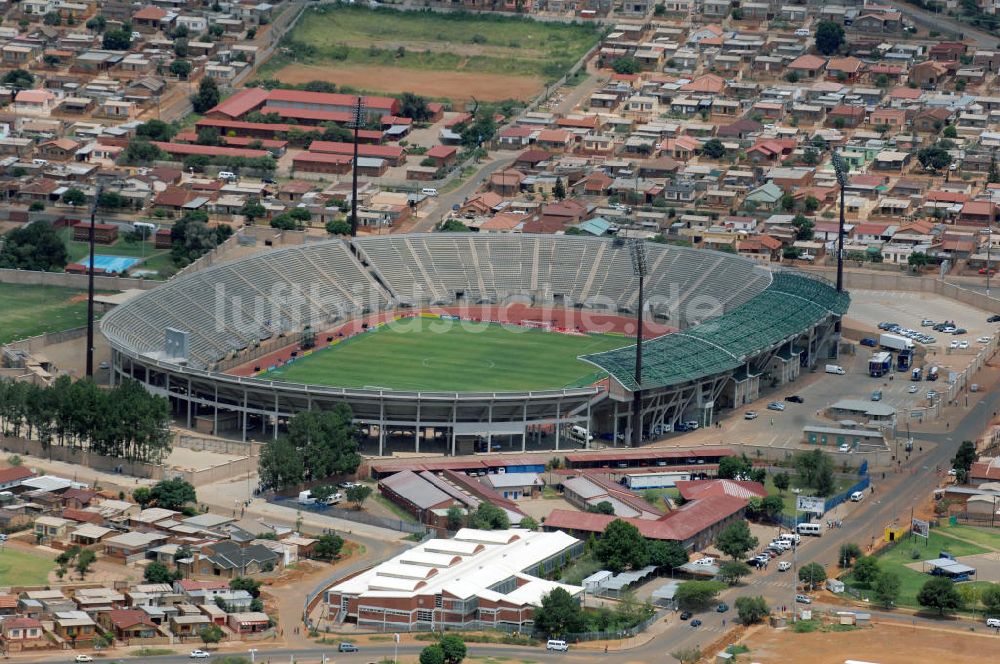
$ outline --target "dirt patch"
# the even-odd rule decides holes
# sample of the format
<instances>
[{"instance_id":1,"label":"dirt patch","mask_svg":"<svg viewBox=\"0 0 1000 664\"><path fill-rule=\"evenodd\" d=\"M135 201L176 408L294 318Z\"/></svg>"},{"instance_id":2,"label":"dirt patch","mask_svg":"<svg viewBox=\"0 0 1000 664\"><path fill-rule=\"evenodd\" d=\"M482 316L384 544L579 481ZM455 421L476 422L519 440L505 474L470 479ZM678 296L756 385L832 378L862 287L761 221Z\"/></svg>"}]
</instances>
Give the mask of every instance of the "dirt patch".
<instances>
[{"instance_id":1,"label":"dirt patch","mask_svg":"<svg viewBox=\"0 0 1000 664\"><path fill-rule=\"evenodd\" d=\"M492 74L421 70L405 68L372 66L317 66L297 64L280 69L274 77L288 84L300 84L315 80L320 80L367 91L393 93L411 92L429 97L468 100L473 97L482 101L494 101L506 99L530 100L544 88L543 80L536 77L514 76Z\"/></svg>"},{"instance_id":2,"label":"dirt patch","mask_svg":"<svg viewBox=\"0 0 1000 664\"><path fill-rule=\"evenodd\" d=\"M1000 640L988 633L958 632L882 623L874 627L847 632L820 632L797 634L788 630L758 629L742 642L750 648L750 661L759 661L771 664L798 664L803 661L802 653L808 653L809 664L841 664L847 659L858 659L886 664L911 664L915 662L947 662L951 664L970 664L991 661L1000 661Z\"/></svg>"}]
</instances>

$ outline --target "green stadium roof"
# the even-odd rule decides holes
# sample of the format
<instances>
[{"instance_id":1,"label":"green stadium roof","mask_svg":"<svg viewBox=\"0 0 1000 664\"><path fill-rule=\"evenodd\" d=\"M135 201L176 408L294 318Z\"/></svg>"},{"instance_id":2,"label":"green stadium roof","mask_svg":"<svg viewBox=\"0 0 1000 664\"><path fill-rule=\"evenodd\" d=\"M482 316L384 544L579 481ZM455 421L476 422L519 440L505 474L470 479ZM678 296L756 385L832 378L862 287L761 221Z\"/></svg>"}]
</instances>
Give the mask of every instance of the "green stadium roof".
<instances>
[{"instance_id":1,"label":"green stadium roof","mask_svg":"<svg viewBox=\"0 0 1000 664\"><path fill-rule=\"evenodd\" d=\"M828 283L799 274L781 271L774 273L772 283L761 294L730 312L684 331L663 336L643 343L643 389L671 386L740 368L751 357L786 341L832 314L842 316L847 310L850 301L847 293L838 293ZM632 346L584 356L580 358L605 370L627 389L637 390L634 370L635 354Z\"/></svg>"}]
</instances>

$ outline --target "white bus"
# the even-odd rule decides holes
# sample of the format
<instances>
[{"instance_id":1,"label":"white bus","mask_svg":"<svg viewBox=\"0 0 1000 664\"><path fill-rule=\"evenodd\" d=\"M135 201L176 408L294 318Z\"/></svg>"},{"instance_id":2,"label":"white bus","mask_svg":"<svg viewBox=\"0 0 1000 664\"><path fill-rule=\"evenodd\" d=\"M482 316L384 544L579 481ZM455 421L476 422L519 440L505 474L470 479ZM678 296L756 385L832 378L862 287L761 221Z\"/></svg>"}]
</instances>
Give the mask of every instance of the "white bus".
<instances>
[{"instance_id":1,"label":"white bus","mask_svg":"<svg viewBox=\"0 0 1000 664\"><path fill-rule=\"evenodd\" d=\"M796 532L801 535L820 536L822 535L822 525L817 523L801 523L796 525Z\"/></svg>"}]
</instances>

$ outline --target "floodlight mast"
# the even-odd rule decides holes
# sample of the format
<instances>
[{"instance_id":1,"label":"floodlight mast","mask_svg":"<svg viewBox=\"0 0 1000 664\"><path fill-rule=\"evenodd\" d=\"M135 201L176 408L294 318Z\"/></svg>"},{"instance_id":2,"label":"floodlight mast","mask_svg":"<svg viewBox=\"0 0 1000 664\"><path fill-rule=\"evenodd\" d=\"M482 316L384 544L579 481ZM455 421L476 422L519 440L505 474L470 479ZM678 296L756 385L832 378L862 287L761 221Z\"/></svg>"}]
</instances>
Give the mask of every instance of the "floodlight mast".
<instances>
[{"instance_id":1,"label":"floodlight mast","mask_svg":"<svg viewBox=\"0 0 1000 664\"><path fill-rule=\"evenodd\" d=\"M358 187L359 129L364 125L365 111L364 99L358 95L353 111L353 115L350 125L353 129L353 138L352 191L351 209L350 230L351 237L356 237L358 228L357 211Z\"/></svg>"},{"instance_id":2,"label":"floodlight mast","mask_svg":"<svg viewBox=\"0 0 1000 664\"><path fill-rule=\"evenodd\" d=\"M843 264L844 252L843 248L845 219L845 190L847 183L847 171L846 166L840 153L835 151L832 156L832 162L840 189L840 202L838 236L837 255L837 275L836 288L837 292L843 292Z\"/></svg>"},{"instance_id":3,"label":"floodlight mast","mask_svg":"<svg viewBox=\"0 0 1000 664\"><path fill-rule=\"evenodd\" d=\"M635 350L635 378L636 386L633 392L632 419L632 446L638 448L642 443L641 389L642 379L642 355L644 300L644 280L647 273L647 264L644 240L640 238L632 238L629 247L634 275L638 278L637 330Z\"/></svg>"}]
</instances>

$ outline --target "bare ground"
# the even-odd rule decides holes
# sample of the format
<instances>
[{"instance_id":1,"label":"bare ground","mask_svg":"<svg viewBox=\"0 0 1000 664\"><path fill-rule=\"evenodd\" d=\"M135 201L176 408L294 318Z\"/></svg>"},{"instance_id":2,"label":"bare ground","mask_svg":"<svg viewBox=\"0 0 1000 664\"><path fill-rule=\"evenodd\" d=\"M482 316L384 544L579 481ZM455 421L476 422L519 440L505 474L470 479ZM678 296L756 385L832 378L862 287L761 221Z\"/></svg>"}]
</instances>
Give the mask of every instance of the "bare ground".
<instances>
[{"instance_id":1,"label":"bare ground","mask_svg":"<svg viewBox=\"0 0 1000 664\"><path fill-rule=\"evenodd\" d=\"M936 629L918 628L889 623L882 623L874 627L848 632L821 632L797 634L785 629L777 630L764 627L755 630L742 642L750 648L750 661L766 662L770 664L798 664L803 661L803 653L808 653L809 664L841 664L847 659L857 659L885 664L912 664L916 662L946 662L950 664L970 664L991 661L1000 661L1000 639L986 631L973 633L961 633Z\"/></svg>"},{"instance_id":2,"label":"bare ground","mask_svg":"<svg viewBox=\"0 0 1000 664\"><path fill-rule=\"evenodd\" d=\"M429 97L467 100L473 97L482 101L494 101L506 99L531 99L543 89L544 83L542 79L534 77L424 70L405 68L374 66L320 66L295 64L284 68L275 74L276 78L286 83L297 84L320 80L368 91L392 93L411 92Z\"/></svg>"}]
</instances>

